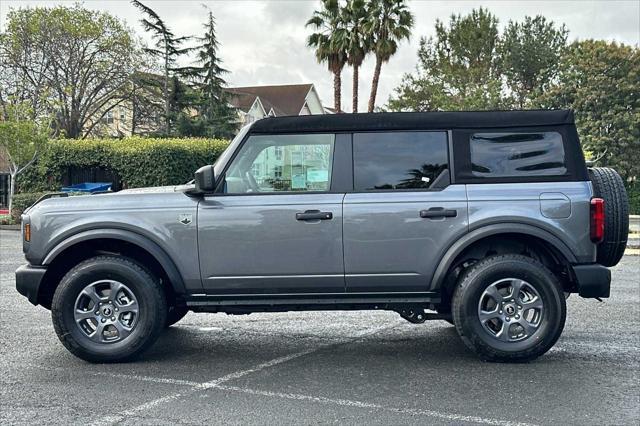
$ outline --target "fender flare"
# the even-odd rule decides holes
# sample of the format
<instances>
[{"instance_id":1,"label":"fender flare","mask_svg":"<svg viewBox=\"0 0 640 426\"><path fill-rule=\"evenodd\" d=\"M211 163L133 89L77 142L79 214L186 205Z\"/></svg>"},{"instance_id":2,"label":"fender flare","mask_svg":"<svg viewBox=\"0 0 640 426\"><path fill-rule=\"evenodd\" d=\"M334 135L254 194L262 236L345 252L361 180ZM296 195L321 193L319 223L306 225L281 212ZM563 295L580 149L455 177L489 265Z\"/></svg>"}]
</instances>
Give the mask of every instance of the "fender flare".
<instances>
[{"instance_id":1,"label":"fender flare","mask_svg":"<svg viewBox=\"0 0 640 426\"><path fill-rule=\"evenodd\" d=\"M105 229L88 230L77 233L66 238L49 251L42 261L43 266L51 264L58 255L68 248L81 242L97 239L114 239L124 241L135 245L147 251L159 263L166 273L173 289L176 294L186 294L186 288L182 277L174 262L158 244L141 235L131 231L120 229L109 228Z\"/></svg>"},{"instance_id":2,"label":"fender flare","mask_svg":"<svg viewBox=\"0 0 640 426\"><path fill-rule=\"evenodd\" d=\"M442 257L435 271L431 284L430 291L439 290L446 278L447 273L449 269L458 255L475 242L487 237L503 234L521 234L533 236L541 239L551 244L569 263L576 263L577 259L568 246L559 238L548 231L532 225L517 223L503 223L487 225L469 232L452 244Z\"/></svg>"}]
</instances>

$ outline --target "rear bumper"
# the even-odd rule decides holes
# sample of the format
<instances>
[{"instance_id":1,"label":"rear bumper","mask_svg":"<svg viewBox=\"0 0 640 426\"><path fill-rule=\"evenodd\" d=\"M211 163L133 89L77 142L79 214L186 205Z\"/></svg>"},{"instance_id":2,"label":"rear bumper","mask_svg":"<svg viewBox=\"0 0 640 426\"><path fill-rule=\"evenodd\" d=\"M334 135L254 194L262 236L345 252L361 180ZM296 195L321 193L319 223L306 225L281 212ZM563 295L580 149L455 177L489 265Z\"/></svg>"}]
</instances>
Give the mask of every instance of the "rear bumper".
<instances>
[{"instance_id":1,"label":"rear bumper","mask_svg":"<svg viewBox=\"0 0 640 426\"><path fill-rule=\"evenodd\" d=\"M583 265L574 265L572 266L578 287L578 294L583 297L588 298L608 298L610 294L611 273L609 269L599 264L587 264Z\"/></svg>"},{"instance_id":2,"label":"rear bumper","mask_svg":"<svg viewBox=\"0 0 640 426\"><path fill-rule=\"evenodd\" d=\"M47 270L46 267L37 267L27 264L19 267L16 271L16 288L19 293L28 298L28 299L32 304L37 305L38 303L38 295L40 286L43 278Z\"/></svg>"}]
</instances>

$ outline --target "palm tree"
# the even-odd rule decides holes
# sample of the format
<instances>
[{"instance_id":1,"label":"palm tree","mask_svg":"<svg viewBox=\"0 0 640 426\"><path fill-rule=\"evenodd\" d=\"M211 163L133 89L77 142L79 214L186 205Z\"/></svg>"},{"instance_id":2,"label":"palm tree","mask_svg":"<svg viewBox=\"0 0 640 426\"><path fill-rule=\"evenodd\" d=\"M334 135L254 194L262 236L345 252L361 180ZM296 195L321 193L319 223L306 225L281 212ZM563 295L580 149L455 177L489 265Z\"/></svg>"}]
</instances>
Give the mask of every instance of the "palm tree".
<instances>
[{"instance_id":1,"label":"palm tree","mask_svg":"<svg viewBox=\"0 0 640 426\"><path fill-rule=\"evenodd\" d=\"M365 0L348 0L346 6L342 9L344 25L344 36L346 44L347 62L353 69L352 94L352 112L358 112L358 95L359 69L371 48L371 36L363 30L368 17Z\"/></svg>"},{"instance_id":2,"label":"palm tree","mask_svg":"<svg viewBox=\"0 0 640 426\"><path fill-rule=\"evenodd\" d=\"M373 112L374 109L382 63L387 62L396 52L398 47L398 43L404 39L409 39L414 22L414 18L412 14L409 10L405 0L371 0L368 14L370 18L365 24L365 29L373 38L372 50L376 57L376 61L368 107L368 112Z\"/></svg>"},{"instance_id":3,"label":"palm tree","mask_svg":"<svg viewBox=\"0 0 640 426\"><path fill-rule=\"evenodd\" d=\"M334 107L337 113L341 111L341 73L347 61L346 46L344 35L344 22L342 19L341 9L338 0L322 0L322 6L320 11L314 11L312 18L307 21L306 26L311 26L317 31L308 37L307 45L316 49L316 58L319 63L327 62L328 70L334 74Z\"/></svg>"}]
</instances>

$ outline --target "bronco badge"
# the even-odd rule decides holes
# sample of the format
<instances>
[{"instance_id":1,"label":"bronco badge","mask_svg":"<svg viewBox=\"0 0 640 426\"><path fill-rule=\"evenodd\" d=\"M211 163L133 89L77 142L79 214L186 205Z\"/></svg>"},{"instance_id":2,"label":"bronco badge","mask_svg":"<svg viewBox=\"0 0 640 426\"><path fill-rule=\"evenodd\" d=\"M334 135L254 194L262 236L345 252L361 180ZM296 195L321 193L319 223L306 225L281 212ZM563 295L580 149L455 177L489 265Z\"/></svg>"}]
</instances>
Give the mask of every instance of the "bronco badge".
<instances>
[{"instance_id":1,"label":"bronco badge","mask_svg":"<svg viewBox=\"0 0 640 426\"><path fill-rule=\"evenodd\" d=\"M178 218L179 222L185 225L187 225L191 223L192 221L192 214L179 214Z\"/></svg>"}]
</instances>

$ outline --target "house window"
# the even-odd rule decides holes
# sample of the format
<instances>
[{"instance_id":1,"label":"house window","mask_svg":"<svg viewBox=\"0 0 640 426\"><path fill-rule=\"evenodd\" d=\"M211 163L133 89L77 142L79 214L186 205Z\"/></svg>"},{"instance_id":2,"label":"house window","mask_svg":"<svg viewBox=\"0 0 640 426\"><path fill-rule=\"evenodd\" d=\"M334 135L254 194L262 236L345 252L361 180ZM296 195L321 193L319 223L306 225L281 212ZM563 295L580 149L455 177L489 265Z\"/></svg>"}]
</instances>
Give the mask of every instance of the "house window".
<instances>
[{"instance_id":1,"label":"house window","mask_svg":"<svg viewBox=\"0 0 640 426\"><path fill-rule=\"evenodd\" d=\"M125 119L125 111L122 109L121 108L119 115L119 117L120 121L124 121Z\"/></svg>"},{"instance_id":2,"label":"house window","mask_svg":"<svg viewBox=\"0 0 640 426\"><path fill-rule=\"evenodd\" d=\"M102 118L101 121L105 124L112 124L114 121L114 116L112 111L108 111Z\"/></svg>"},{"instance_id":3,"label":"house window","mask_svg":"<svg viewBox=\"0 0 640 426\"><path fill-rule=\"evenodd\" d=\"M274 149L275 159L279 161L282 160L283 147L281 146L275 146Z\"/></svg>"}]
</instances>

